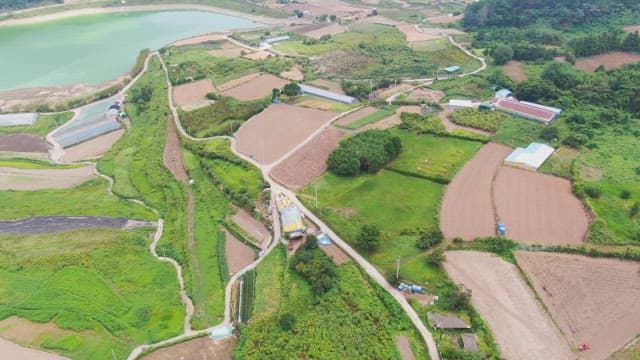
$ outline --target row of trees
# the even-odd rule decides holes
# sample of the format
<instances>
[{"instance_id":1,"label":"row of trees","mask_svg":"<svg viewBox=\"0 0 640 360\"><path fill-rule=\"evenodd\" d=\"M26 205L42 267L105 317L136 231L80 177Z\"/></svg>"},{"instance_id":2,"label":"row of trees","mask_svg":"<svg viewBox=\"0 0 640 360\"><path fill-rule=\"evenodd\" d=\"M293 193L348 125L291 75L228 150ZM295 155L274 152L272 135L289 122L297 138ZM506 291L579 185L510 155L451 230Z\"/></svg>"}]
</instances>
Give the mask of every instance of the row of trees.
<instances>
[{"instance_id":1,"label":"row of trees","mask_svg":"<svg viewBox=\"0 0 640 360\"><path fill-rule=\"evenodd\" d=\"M402 144L400 138L393 135L388 131L375 130L371 130L356 135L340 143L339 147L330 154L327 162L329 170L340 176L355 176L361 173L375 173L382 169L385 165L398 156L402 151Z\"/></svg>"},{"instance_id":2,"label":"row of trees","mask_svg":"<svg viewBox=\"0 0 640 360\"><path fill-rule=\"evenodd\" d=\"M573 39L567 43L577 57L595 55L617 50L640 52L640 36L637 31L632 33L626 34L619 32L613 32L607 31L594 34L590 34L585 36Z\"/></svg>"}]
</instances>

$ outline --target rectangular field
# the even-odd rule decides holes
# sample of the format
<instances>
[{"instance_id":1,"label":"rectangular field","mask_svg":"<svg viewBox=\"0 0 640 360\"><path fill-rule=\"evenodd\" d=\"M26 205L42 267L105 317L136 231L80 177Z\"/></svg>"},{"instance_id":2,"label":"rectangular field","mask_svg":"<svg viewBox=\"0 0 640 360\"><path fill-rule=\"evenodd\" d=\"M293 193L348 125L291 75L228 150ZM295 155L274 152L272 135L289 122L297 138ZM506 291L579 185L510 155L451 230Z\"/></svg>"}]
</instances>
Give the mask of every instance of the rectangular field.
<instances>
[{"instance_id":1,"label":"rectangular field","mask_svg":"<svg viewBox=\"0 0 640 360\"><path fill-rule=\"evenodd\" d=\"M455 283L461 284L472 292L471 301L473 305L490 327L505 359L531 360L550 359L561 360L575 358L563 336L538 302L533 293L521 277L517 268L501 259L494 254L464 251L447 251L444 268Z\"/></svg>"},{"instance_id":2,"label":"rectangular field","mask_svg":"<svg viewBox=\"0 0 640 360\"><path fill-rule=\"evenodd\" d=\"M258 100L270 95L273 88L281 88L288 83L288 81L269 74L263 74L223 92L222 95L232 97L244 101Z\"/></svg>"},{"instance_id":3,"label":"rectangular field","mask_svg":"<svg viewBox=\"0 0 640 360\"><path fill-rule=\"evenodd\" d=\"M282 157L287 155L301 142L324 126L329 124L335 114L327 111L304 108L284 104L272 105L265 110L244 123L236 133L237 147L239 151L265 164L269 164Z\"/></svg>"},{"instance_id":4,"label":"rectangular field","mask_svg":"<svg viewBox=\"0 0 640 360\"><path fill-rule=\"evenodd\" d=\"M208 104L212 102L206 98L206 93L211 93L215 91L212 81L209 78L196 81L177 86L173 88L173 99L176 105L186 110L192 110Z\"/></svg>"}]
</instances>

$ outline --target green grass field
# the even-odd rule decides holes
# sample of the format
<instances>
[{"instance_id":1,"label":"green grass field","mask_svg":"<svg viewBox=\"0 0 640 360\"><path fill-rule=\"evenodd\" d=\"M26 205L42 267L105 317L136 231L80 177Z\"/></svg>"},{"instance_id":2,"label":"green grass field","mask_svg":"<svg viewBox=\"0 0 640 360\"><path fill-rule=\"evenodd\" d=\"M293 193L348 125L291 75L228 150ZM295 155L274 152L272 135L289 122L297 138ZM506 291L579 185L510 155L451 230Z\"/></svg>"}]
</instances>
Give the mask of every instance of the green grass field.
<instances>
[{"instance_id":1,"label":"green grass field","mask_svg":"<svg viewBox=\"0 0 640 360\"><path fill-rule=\"evenodd\" d=\"M493 138L494 141L513 147L526 147L532 142L539 141L539 135L544 127L542 124L534 121L515 117L509 117L503 120Z\"/></svg>"},{"instance_id":2,"label":"green grass field","mask_svg":"<svg viewBox=\"0 0 640 360\"><path fill-rule=\"evenodd\" d=\"M398 106L384 106L373 113L363 117L351 123L342 127L349 129L354 130L363 126L379 121L388 117L394 114Z\"/></svg>"},{"instance_id":3,"label":"green grass field","mask_svg":"<svg viewBox=\"0 0 640 360\"><path fill-rule=\"evenodd\" d=\"M42 137L68 121L73 117L73 112L70 111L61 113L40 115L35 124L28 126L22 126L0 127L0 135L18 133L31 133Z\"/></svg>"},{"instance_id":4,"label":"green grass field","mask_svg":"<svg viewBox=\"0 0 640 360\"><path fill-rule=\"evenodd\" d=\"M0 167L9 167L23 169L71 169L81 167L86 165L82 164L58 164L50 162L40 160L24 158L10 158L6 159L0 159Z\"/></svg>"},{"instance_id":5,"label":"green grass field","mask_svg":"<svg viewBox=\"0 0 640 360\"><path fill-rule=\"evenodd\" d=\"M264 261L257 266L256 273L257 273L255 286L256 290L255 298L254 302L255 306L253 313L253 319L265 318L278 313L282 301L283 283L286 261L287 251L284 245L280 245L274 249Z\"/></svg>"},{"instance_id":6,"label":"green grass field","mask_svg":"<svg viewBox=\"0 0 640 360\"><path fill-rule=\"evenodd\" d=\"M501 124L509 115L496 111L486 111L474 109L462 109L455 111L449 115L450 120L455 123L461 125L480 129L493 132L499 128Z\"/></svg>"},{"instance_id":7,"label":"green grass field","mask_svg":"<svg viewBox=\"0 0 640 360\"><path fill-rule=\"evenodd\" d=\"M180 334L185 311L177 293L178 285L173 268L154 259L148 251L149 230L124 231L91 229L52 234L0 236L0 319L14 315L40 323L53 322L60 328L69 330L65 336L51 334L35 340L29 345L45 348L75 359L110 359L114 356L124 359L137 344L157 341ZM11 329L2 330L10 333Z\"/></svg>"},{"instance_id":8,"label":"green grass field","mask_svg":"<svg viewBox=\"0 0 640 360\"><path fill-rule=\"evenodd\" d=\"M494 95L494 91L491 87L491 84L483 77L477 75L473 75L462 78L458 78L436 81L429 86L429 88L445 92L446 96L444 100L455 98L462 98L484 100L492 98Z\"/></svg>"}]
</instances>

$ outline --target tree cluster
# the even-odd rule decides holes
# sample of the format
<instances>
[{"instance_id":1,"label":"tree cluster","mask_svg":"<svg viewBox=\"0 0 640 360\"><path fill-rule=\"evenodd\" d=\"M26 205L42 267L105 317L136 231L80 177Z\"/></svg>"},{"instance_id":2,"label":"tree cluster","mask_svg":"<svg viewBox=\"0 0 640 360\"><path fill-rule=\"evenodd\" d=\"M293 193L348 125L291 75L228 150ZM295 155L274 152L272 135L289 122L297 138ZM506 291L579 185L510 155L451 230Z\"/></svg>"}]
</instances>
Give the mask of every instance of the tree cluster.
<instances>
[{"instance_id":1,"label":"tree cluster","mask_svg":"<svg viewBox=\"0 0 640 360\"><path fill-rule=\"evenodd\" d=\"M574 54L579 57L601 54L618 50L636 52L640 52L640 36L637 31L632 33L626 34L618 32L605 31L605 32L596 33L573 39L568 44Z\"/></svg>"},{"instance_id":2,"label":"tree cluster","mask_svg":"<svg viewBox=\"0 0 640 360\"><path fill-rule=\"evenodd\" d=\"M402 151L402 144L400 138L392 135L389 131L373 130L369 130L342 141L337 149L330 154L327 162L329 170L340 176L355 176L361 173L375 173L382 169L385 165L398 156Z\"/></svg>"},{"instance_id":3,"label":"tree cluster","mask_svg":"<svg viewBox=\"0 0 640 360\"><path fill-rule=\"evenodd\" d=\"M327 293L335 284L337 275L336 266L333 262L322 250L318 248L317 237L310 235L302 246L298 250L290 262L290 268L300 274L308 281L312 288L313 293L318 296Z\"/></svg>"}]
</instances>

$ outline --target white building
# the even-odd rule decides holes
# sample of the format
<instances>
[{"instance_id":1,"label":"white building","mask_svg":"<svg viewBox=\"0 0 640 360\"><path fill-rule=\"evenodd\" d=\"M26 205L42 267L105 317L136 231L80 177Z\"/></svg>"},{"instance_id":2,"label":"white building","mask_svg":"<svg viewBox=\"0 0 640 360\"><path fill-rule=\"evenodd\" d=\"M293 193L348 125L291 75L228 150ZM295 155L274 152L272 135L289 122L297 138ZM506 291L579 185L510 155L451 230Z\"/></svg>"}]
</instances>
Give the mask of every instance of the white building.
<instances>
[{"instance_id":1,"label":"white building","mask_svg":"<svg viewBox=\"0 0 640 360\"><path fill-rule=\"evenodd\" d=\"M532 143L526 148L517 148L504 160L504 164L507 165L535 171L552 155L555 150L554 148L548 145L539 143Z\"/></svg>"}]
</instances>

